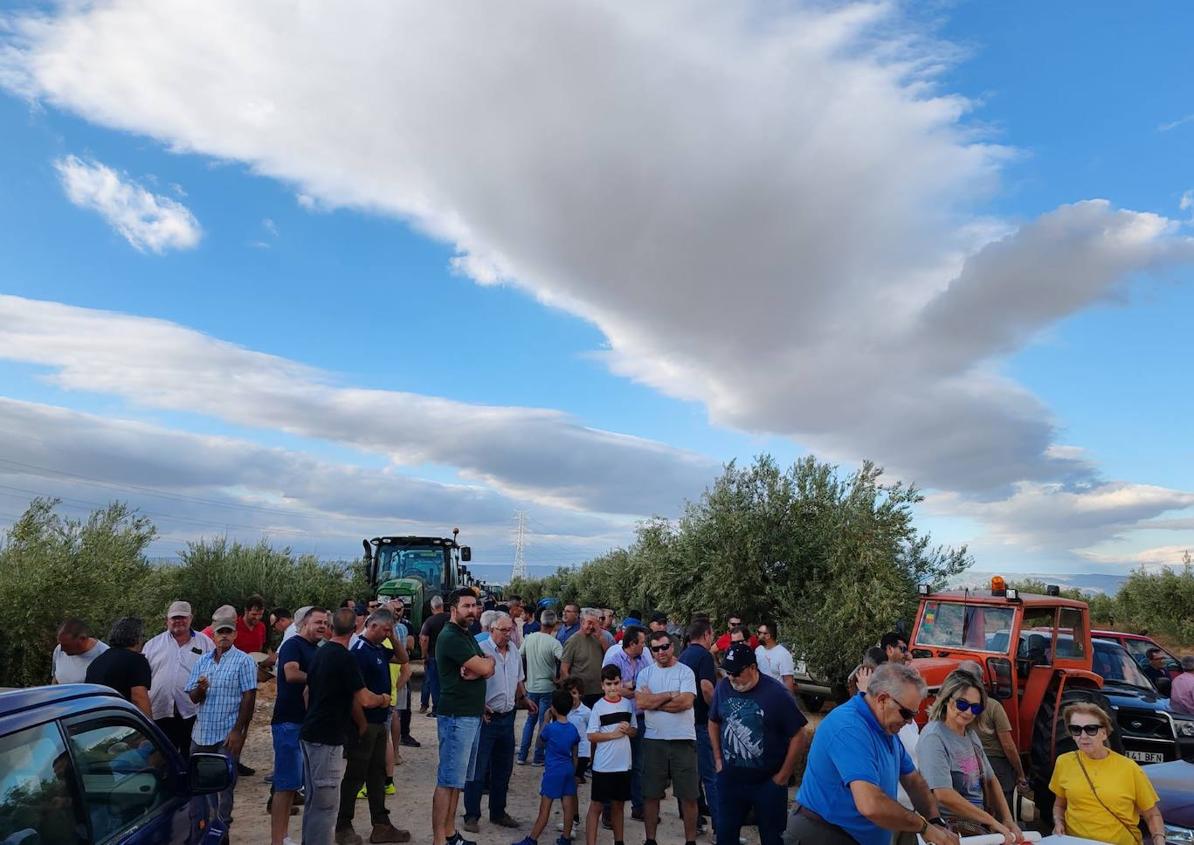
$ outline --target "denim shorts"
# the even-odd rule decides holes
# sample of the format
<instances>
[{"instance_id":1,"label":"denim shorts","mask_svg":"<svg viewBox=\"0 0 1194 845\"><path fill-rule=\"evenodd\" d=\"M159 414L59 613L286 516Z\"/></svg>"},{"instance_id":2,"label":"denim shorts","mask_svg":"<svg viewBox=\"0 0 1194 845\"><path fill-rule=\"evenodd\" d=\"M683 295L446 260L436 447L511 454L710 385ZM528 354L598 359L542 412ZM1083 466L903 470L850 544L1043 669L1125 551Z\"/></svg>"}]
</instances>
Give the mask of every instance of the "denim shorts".
<instances>
[{"instance_id":1,"label":"denim shorts","mask_svg":"<svg viewBox=\"0 0 1194 845\"><path fill-rule=\"evenodd\" d=\"M275 791L291 791L300 789L303 785L304 765L300 741L301 723L278 723L271 725L274 755L274 779L273 783Z\"/></svg>"},{"instance_id":2,"label":"denim shorts","mask_svg":"<svg viewBox=\"0 0 1194 845\"><path fill-rule=\"evenodd\" d=\"M439 715L437 719L437 729L439 748L439 762L437 776L437 785L444 788L463 789L467 781L473 779L480 739L481 716L447 716Z\"/></svg>"}]
</instances>

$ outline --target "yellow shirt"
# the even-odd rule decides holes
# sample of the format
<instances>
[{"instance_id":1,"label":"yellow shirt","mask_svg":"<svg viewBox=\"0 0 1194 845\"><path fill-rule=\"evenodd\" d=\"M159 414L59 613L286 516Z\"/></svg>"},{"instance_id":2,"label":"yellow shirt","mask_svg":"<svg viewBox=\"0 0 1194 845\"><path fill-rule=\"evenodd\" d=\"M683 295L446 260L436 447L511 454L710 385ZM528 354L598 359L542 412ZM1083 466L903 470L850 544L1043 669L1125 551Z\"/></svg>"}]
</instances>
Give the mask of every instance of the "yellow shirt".
<instances>
[{"instance_id":1,"label":"yellow shirt","mask_svg":"<svg viewBox=\"0 0 1194 845\"><path fill-rule=\"evenodd\" d=\"M1104 808L1093 794L1077 758L1079 751L1059 755L1050 784L1051 792L1067 801L1065 817L1066 832L1070 835L1118 845L1141 845L1142 839L1139 829L1140 812L1156 805L1158 797L1148 778L1137 763L1113 751L1104 759L1096 760L1083 756L1082 761L1102 803L1133 829L1131 833Z\"/></svg>"},{"instance_id":2,"label":"yellow shirt","mask_svg":"<svg viewBox=\"0 0 1194 845\"><path fill-rule=\"evenodd\" d=\"M402 664L390 662L389 669L391 677L391 701L396 702L398 695L397 685L402 666ZM384 646L392 651L394 647L392 642L388 638L382 642Z\"/></svg>"}]
</instances>

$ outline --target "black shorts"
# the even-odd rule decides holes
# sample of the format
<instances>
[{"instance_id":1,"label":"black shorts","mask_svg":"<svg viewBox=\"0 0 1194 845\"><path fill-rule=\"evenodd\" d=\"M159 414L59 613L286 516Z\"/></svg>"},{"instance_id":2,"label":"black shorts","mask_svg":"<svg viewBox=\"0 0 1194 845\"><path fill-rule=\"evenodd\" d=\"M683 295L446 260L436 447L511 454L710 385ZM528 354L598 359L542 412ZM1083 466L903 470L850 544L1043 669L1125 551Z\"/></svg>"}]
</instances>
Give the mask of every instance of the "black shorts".
<instances>
[{"instance_id":1,"label":"black shorts","mask_svg":"<svg viewBox=\"0 0 1194 845\"><path fill-rule=\"evenodd\" d=\"M614 801L624 802L631 799L630 789L631 771L615 772L600 772L594 771L591 776L592 784L591 798L593 802L603 803Z\"/></svg>"}]
</instances>

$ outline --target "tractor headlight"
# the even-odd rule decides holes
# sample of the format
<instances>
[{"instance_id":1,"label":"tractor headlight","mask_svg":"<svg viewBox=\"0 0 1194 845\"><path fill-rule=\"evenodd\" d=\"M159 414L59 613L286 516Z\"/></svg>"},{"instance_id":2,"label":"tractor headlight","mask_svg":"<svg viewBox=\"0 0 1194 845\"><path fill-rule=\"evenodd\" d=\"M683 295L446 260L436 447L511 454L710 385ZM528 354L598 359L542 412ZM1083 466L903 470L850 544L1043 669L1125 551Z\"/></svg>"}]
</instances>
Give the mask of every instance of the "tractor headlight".
<instances>
[{"instance_id":1,"label":"tractor headlight","mask_svg":"<svg viewBox=\"0 0 1194 845\"><path fill-rule=\"evenodd\" d=\"M1187 738L1194 738L1194 720L1182 719L1174 719L1177 736Z\"/></svg>"},{"instance_id":2,"label":"tractor headlight","mask_svg":"<svg viewBox=\"0 0 1194 845\"><path fill-rule=\"evenodd\" d=\"M1167 845L1187 845L1187 843L1194 843L1194 829L1182 827L1166 823L1164 828Z\"/></svg>"}]
</instances>

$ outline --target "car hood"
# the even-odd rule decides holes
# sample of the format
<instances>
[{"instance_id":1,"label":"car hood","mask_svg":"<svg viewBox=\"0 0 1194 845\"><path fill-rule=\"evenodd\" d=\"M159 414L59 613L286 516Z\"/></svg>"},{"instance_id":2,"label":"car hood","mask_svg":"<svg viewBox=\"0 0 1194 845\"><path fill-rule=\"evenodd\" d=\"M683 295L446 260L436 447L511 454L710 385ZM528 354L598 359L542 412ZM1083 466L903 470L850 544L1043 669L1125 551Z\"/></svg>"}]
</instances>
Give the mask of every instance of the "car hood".
<instances>
[{"instance_id":1,"label":"car hood","mask_svg":"<svg viewBox=\"0 0 1194 845\"><path fill-rule=\"evenodd\" d=\"M1114 706L1128 706L1139 709L1162 711L1170 711L1169 699L1158 696L1153 690L1147 690L1131 685L1105 679L1101 691Z\"/></svg>"},{"instance_id":2,"label":"car hood","mask_svg":"<svg viewBox=\"0 0 1194 845\"><path fill-rule=\"evenodd\" d=\"M1159 805L1163 818L1167 823L1194 828L1194 763L1183 760L1177 760L1170 762L1147 765L1142 767L1159 796Z\"/></svg>"}]
</instances>

